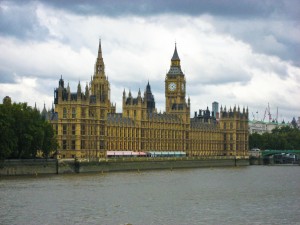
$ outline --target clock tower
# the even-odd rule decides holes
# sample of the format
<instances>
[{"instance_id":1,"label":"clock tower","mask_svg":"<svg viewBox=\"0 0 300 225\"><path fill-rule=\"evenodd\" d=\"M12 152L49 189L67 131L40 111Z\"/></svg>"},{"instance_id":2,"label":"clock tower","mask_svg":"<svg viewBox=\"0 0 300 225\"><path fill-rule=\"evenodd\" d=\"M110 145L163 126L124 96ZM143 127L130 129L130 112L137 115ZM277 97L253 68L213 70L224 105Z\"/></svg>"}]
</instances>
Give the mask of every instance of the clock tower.
<instances>
[{"instance_id":1,"label":"clock tower","mask_svg":"<svg viewBox=\"0 0 300 225\"><path fill-rule=\"evenodd\" d=\"M171 114L175 114L182 118L185 122L189 123L190 115L190 105L189 100L187 104L186 101L186 83L185 76L181 69L180 60L179 56L178 55L176 43L175 44L175 48L173 56L172 56L170 69L166 75L165 82L165 87L166 109L166 113Z\"/></svg>"}]
</instances>

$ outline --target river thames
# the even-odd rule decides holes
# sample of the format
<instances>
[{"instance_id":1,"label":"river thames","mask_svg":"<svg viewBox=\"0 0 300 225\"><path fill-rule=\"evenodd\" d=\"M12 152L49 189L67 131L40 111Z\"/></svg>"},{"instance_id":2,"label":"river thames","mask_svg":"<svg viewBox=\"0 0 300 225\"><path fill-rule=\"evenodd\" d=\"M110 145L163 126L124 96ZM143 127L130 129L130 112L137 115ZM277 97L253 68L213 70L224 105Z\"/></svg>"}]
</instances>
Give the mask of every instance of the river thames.
<instances>
[{"instance_id":1,"label":"river thames","mask_svg":"<svg viewBox=\"0 0 300 225\"><path fill-rule=\"evenodd\" d=\"M300 166L250 166L246 167L185 169L135 172L123 172L100 174L82 174L0 178L0 225L25 224L37 225L46 224L52 225L95 224L113 225L126 224L136 225L141 224L191 225L196 224L300 224Z\"/></svg>"}]
</instances>

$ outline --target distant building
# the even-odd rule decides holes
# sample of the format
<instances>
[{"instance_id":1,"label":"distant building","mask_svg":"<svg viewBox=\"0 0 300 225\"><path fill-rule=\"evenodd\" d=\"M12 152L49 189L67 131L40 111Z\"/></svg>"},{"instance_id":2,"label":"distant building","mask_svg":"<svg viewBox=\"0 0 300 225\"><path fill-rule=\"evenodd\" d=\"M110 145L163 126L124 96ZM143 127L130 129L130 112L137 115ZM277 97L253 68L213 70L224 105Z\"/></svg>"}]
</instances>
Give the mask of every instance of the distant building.
<instances>
[{"instance_id":1,"label":"distant building","mask_svg":"<svg viewBox=\"0 0 300 225\"><path fill-rule=\"evenodd\" d=\"M249 133L251 134L256 133L260 134L267 133L271 133L271 131L277 127L279 128L282 127L286 126L290 126L289 122L288 124L283 121L282 123L272 122L267 122L255 120L251 120L253 121L249 121Z\"/></svg>"},{"instance_id":2,"label":"distant building","mask_svg":"<svg viewBox=\"0 0 300 225\"><path fill-rule=\"evenodd\" d=\"M299 128L298 124L295 118L294 116L291 122L291 126L294 128Z\"/></svg>"},{"instance_id":3,"label":"distant building","mask_svg":"<svg viewBox=\"0 0 300 225\"><path fill-rule=\"evenodd\" d=\"M213 102L212 105L212 112L214 117L218 120L219 118L219 103L217 102Z\"/></svg>"},{"instance_id":4,"label":"distant building","mask_svg":"<svg viewBox=\"0 0 300 225\"><path fill-rule=\"evenodd\" d=\"M3 104L6 105L11 105L11 98L8 96L7 96L3 98Z\"/></svg>"}]
</instances>

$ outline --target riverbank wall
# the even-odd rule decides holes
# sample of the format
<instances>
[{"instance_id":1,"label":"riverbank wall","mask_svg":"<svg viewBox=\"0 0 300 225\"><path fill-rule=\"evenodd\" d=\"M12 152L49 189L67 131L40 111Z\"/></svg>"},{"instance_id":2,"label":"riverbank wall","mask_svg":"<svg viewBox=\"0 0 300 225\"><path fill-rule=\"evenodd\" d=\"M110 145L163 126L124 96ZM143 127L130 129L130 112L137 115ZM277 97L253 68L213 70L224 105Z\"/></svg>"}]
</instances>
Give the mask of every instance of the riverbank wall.
<instances>
[{"instance_id":1,"label":"riverbank wall","mask_svg":"<svg viewBox=\"0 0 300 225\"><path fill-rule=\"evenodd\" d=\"M43 159L21 159L19 160L6 160L2 162L0 162L0 176L21 175L29 175L48 174L56 174L57 172L57 160L55 159L51 159L47 160Z\"/></svg>"},{"instance_id":2,"label":"riverbank wall","mask_svg":"<svg viewBox=\"0 0 300 225\"><path fill-rule=\"evenodd\" d=\"M203 158L191 157L185 157L183 158L120 158L112 159L88 160L81 160L81 161L72 159L64 160L8 160L3 162L0 166L0 176L27 175L52 174L81 173L94 173L101 172L99 173L121 171L139 171L146 170L167 169L174 170L172 169L189 168L214 167L224 167L245 166L249 166L249 158L219 157L207 157Z\"/></svg>"}]
</instances>

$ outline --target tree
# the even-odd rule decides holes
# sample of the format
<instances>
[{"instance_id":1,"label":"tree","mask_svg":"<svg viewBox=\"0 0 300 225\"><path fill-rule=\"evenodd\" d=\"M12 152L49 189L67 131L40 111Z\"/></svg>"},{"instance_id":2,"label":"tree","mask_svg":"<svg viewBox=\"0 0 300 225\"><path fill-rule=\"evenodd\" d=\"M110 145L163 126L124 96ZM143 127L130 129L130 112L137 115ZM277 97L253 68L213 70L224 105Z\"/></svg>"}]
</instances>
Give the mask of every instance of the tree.
<instances>
[{"instance_id":1,"label":"tree","mask_svg":"<svg viewBox=\"0 0 300 225\"><path fill-rule=\"evenodd\" d=\"M44 157L48 158L51 151L55 151L56 152L58 146L57 141L55 137L53 129L51 125L47 122L45 122L44 125L44 135L42 149L41 147Z\"/></svg>"},{"instance_id":2,"label":"tree","mask_svg":"<svg viewBox=\"0 0 300 225\"><path fill-rule=\"evenodd\" d=\"M253 133L253 134L249 136L249 145L250 149L257 148L261 148L262 139L262 135L261 135L257 133Z\"/></svg>"},{"instance_id":3,"label":"tree","mask_svg":"<svg viewBox=\"0 0 300 225\"><path fill-rule=\"evenodd\" d=\"M262 149L286 150L299 150L300 148L300 130L296 128L285 126L284 127L278 128L273 129L271 133L263 133L262 135L255 133L250 135L249 138L249 144L250 148L252 148L256 147Z\"/></svg>"},{"instance_id":4,"label":"tree","mask_svg":"<svg viewBox=\"0 0 300 225\"><path fill-rule=\"evenodd\" d=\"M0 104L0 159L11 158L35 158L38 151L42 151L44 156L48 157L51 151L56 151L57 147L57 143L52 127L48 122L43 119L38 110L30 108L26 103L10 104L10 101L5 101L5 104Z\"/></svg>"},{"instance_id":5,"label":"tree","mask_svg":"<svg viewBox=\"0 0 300 225\"><path fill-rule=\"evenodd\" d=\"M14 123L14 119L10 115L10 106L6 106L0 105L0 154L0 160L2 160L10 156L15 148L16 148L16 140L15 133L13 129L12 124Z\"/></svg>"}]
</instances>

